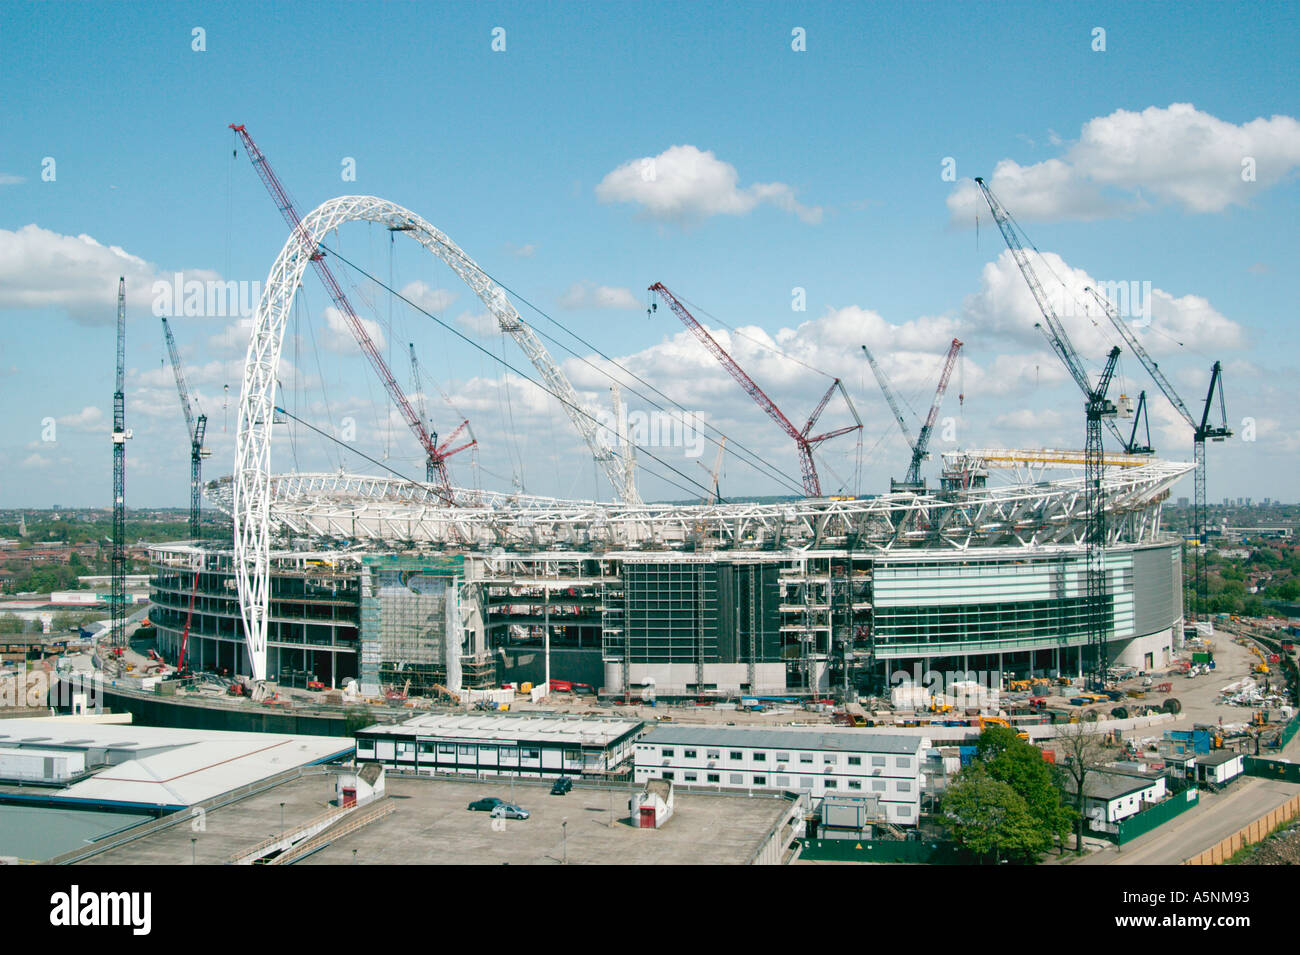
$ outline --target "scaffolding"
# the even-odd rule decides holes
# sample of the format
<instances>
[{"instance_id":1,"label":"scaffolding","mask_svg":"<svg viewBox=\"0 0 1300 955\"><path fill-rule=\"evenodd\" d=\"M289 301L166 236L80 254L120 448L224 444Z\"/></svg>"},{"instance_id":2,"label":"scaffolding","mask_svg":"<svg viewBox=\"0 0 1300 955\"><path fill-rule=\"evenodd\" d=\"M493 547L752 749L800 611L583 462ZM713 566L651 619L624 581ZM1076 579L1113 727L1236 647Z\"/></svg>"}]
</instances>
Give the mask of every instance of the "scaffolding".
<instances>
[{"instance_id":1,"label":"scaffolding","mask_svg":"<svg viewBox=\"0 0 1300 955\"><path fill-rule=\"evenodd\" d=\"M463 579L463 558L430 556L418 557L375 556L363 558L361 613L361 692L374 694L381 690L390 697L431 696L437 686L460 684L459 675L449 672L459 668L460 634L458 588ZM481 679L483 666L474 666L476 679Z\"/></svg>"}]
</instances>

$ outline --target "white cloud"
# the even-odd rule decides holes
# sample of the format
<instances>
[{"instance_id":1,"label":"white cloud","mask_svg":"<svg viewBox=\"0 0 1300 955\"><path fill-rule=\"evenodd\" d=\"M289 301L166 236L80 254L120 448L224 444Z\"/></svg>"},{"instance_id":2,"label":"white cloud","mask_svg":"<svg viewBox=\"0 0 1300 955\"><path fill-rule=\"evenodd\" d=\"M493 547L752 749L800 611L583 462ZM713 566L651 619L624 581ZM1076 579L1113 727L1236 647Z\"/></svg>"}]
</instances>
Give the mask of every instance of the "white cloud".
<instances>
[{"instance_id":1,"label":"white cloud","mask_svg":"<svg viewBox=\"0 0 1300 955\"><path fill-rule=\"evenodd\" d=\"M528 243L521 246L516 246L511 243L506 243L506 249L509 254L521 258L531 258L537 253L537 246L533 243Z\"/></svg>"},{"instance_id":2,"label":"white cloud","mask_svg":"<svg viewBox=\"0 0 1300 955\"><path fill-rule=\"evenodd\" d=\"M20 465L26 469L37 469L46 468L50 466L52 462L47 458L39 454L34 453L25 458Z\"/></svg>"},{"instance_id":3,"label":"white cloud","mask_svg":"<svg viewBox=\"0 0 1300 955\"><path fill-rule=\"evenodd\" d=\"M1289 116L1260 117L1238 125L1218 118L1187 103L1175 103L1165 108L1152 106L1138 113L1122 109L1084 123L1079 139L1059 158L1023 167L1008 158L998 163L989 181L990 188L1019 220L1090 219L1123 214L1164 202L1194 213L1219 212L1233 205L1249 205L1265 190L1291 176L1300 164L1300 122ZM975 183L966 181L958 185L947 201L953 221L970 225L983 203Z\"/></svg>"},{"instance_id":4,"label":"white cloud","mask_svg":"<svg viewBox=\"0 0 1300 955\"><path fill-rule=\"evenodd\" d=\"M422 309L435 314L439 314L448 308L458 298L458 293L451 290L433 288L423 281L418 280L407 284L400 291L401 296L409 300Z\"/></svg>"},{"instance_id":5,"label":"white cloud","mask_svg":"<svg viewBox=\"0 0 1300 955\"><path fill-rule=\"evenodd\" d=\"M1038 408L1023 408L999 415L995 420L995 427L1016 431L1043 432L1059 428L1065 423L1064 416L1058 410Z\"/></svg>"},{"instance_id":6,"label":"white cloud","mask_svg":"<svg viewBox=\"0 0 1300 955\"><path fill-rule=\"evenodd\" d=\"M0 230L0 308L63 308L75 321L95 325L110 325L116 322L116 300L119 276L125 278L128 308L152 310L154 282L161 281L171 284L174 275L160 272L156 266L116 246L105 246L88 235L68 236L30 224L16 231ZM217 279L217 273L204 270L190 270L183 274L186 280L208 281Z\"/></svg>"},{"instance_id":7,"label":"white cloud","mask_svg":"<svg viewBox=\"0 0 1300 955\"><path fill-rule=\"evenodd\" d=\"M571 309L598 308L635 309L643 307L636 297L628 288L597 285L590 282L574 282L558 299L560 306Z\"/></svg>"},{"instance_id":8,"label":"white cloud","mask_svg":"<svg viewBox=\"0 0 1300 955\"><path fill-rule=\"evenodd\" d=\"M0 186L5 185L13 185L25 183L25 177L6 173L0 173Z\"/></svg>"},{"instance_id":9,"label":"white cloud","mask_svg":"<svg viewBox=\"0 0 1300 955\"><path fill-rule=\"evenodd\" d=\"M107 430L106 414L97 406L85 406L81 411L56 418L56 424L61 428L85 432Z\"/></svg>"},{"instance_id":10,"label":"white cloud","mask_svg":"<svg viewBox=\"0 0 1300 955\"><path fill-rule=\"evenodd\" d=\"M596 195L603 202L628 202L641 205L650 218L683 224L717 215L745 215L764 202L795 214L808 223L820 222L823 212L822 208L804 206L796 200L794 188L781 182L755 183L743 188L738 187L739 176L735 167L717 158L712 151L703 151L692 145L674 145L655 157L644 157L626 162L607 174L595 188Z\"/></svg>"},{"instance_id":11,"label":"white cloud","mask_svg":"<svg viewBox=\"0 0 1300 955\"><path fill-rule=\"evenodd\" d=\"M489 312L474 313L467 311L456 317L455 324L469 335L480 338L492 338L499 332L499 324L496 318Z\"/></svg>"},{"instance_id":12,"label":"white cloud","mask_svg":"<svg viewBox=\"0 0 1300 955\"><path fill-rule=\"evenodd\" d=\"M1083 290L1089 287L1104 289L1107 282L1125 282L1134 293L1129 304L1130 328L1146 350L1154 355L1173 354L1181 350L1231 349L1246 347L1244 328L1217 311L1205 298L1191 294L1176 296L1153 285L1148 288L1134 276L1103 280L1069 265L1057 253L1029 253L1032 264L1074 347L1086 358L1101 359L1114 343L1129 351L1091 296ZM1026 345L1041 346L1046 342L1042 332L1034 326L1044 322L1041 313L1009 249L983 267L980 289L963 302L962 321L980 335L994 334ZM1137 312L1149 309L1149 323Z\"/></svg>"},{"instance_id":13,"label":"white cloud","mask_svg":"<svg viewBox=\"0 0 1300 955\"><path fill-rule=\"evenodd\" d=\"M356 354L360 348L349 323L341 311L332 306L325 309L327 328L320 340L322 348L337 354ZM387 343L382 327L373 320L358 316L358 320L377 350L382 353Z\"/></svg>"}]
</instances>

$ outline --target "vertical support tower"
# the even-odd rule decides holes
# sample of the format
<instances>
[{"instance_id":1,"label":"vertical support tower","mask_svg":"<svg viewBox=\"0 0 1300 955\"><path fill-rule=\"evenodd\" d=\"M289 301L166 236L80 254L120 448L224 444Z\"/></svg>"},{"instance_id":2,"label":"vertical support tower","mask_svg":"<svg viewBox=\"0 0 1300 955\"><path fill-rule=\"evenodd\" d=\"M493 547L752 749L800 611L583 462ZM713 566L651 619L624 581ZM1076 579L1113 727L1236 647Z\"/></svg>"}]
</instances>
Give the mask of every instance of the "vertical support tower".
<instances>
[{"instance_id":1,"label":"vertical support tower","mask_svg":"<svg viewBox=\"0 0 1300 955\"><path fill-rule=\"evenodd\" d=\"M111 568L111 621L110 642L113 647L125 646L126 639L126 599L125 516L124 492L125 480L125 441L132 437L132 432L125 428L124 399L125 323L126 314L124 277L120 277L117 302L115 391L113 398L113 522Z\"/></svg>"}]
</instances>

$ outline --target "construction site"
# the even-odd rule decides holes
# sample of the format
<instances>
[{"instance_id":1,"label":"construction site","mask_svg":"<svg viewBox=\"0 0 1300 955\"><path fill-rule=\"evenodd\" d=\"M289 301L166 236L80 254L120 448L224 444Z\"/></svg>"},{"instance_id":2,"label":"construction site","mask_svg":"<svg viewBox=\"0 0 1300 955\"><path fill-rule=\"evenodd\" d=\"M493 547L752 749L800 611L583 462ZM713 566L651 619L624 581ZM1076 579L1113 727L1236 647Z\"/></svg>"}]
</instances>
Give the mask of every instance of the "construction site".
<instances>
[{"instance_id":1,"label":"construction site","mask_svg":"<svg viewBox=\"0 0 1300 955\"><path fill-rule=\"evenodd\" d=\"M150 547L152 601L146 631L129 630L120 600L98 661L126 685L144 679L168 696L200 687L288 707L278 689L316 693L322 704L470 705L469 693L498 687L579 688L608 703L740 704L748 712L779 704L858 706L861 699L889 700L898 687L972 682L1001 691L1009 681L1058 681L1103 694L1117 667L1146 672L1170 666L1184 637L1183 540L1161 530L1162 505L1179 479L1195 471L1198 528L1204 523L1205 443L1228 436L1219 363L1214 364L1201 414L1192 414L1109 300L1090 289L1093 304L1193 431L1195 462L1161 460L1151 446L1145 395L1110 397L1120 346L1095 378L1073 345L1015 222L981 179L976 181L1044 318L1039 328L1082 394L1081 450L979 449L945 451L934 484L923 473L938 415L964 343L951 339L924 422L913 430L876 355L861 349L912 455L886 494L824 494L816 455L828 440L862 434L863 423L843 382L834 378L803 426L791 421L666 284L649 286L650 312L662 303L795 446L801 492L776 501L732 502L718 494L718 464L699 504L642 501L637 477L666 464L629 435L618 383L612 385L613 415L582 398L503 288L445 235L413 211L372 196L339 196L302 215L245 127L230 127L290 228L254 314L238 407L236 453L229 476L203 481L206 418L191 397L172 330L162 326L189 437L191 525L196 537L202 503L230 517L229 541L189 540ZM571 500L456 486L447 462L477 442L466 420L439 439L420 395L413 404L373 343L333 269L349 262L323 245L324 236L350 222L371 222L414 241L451 268L486 307L502 336L514 340L584 442L613 500ZM424 481L383 473L271 471L271 440L281 423L298 420L277 397L277 369L289 313L310 265L425 456ZM118 376L113 433L115 522L123 510L126 426L121 391L126 298L119 287ZM127 661L129 636L151 635L147 660ZM818 420L833 406L845 422L822 431ZM717 431L718 462L739 443ZM421 380L415 345L410 345L413 391ZM1193 592L1205 600L1198 552Z\"/></svg>"}]
</instances>

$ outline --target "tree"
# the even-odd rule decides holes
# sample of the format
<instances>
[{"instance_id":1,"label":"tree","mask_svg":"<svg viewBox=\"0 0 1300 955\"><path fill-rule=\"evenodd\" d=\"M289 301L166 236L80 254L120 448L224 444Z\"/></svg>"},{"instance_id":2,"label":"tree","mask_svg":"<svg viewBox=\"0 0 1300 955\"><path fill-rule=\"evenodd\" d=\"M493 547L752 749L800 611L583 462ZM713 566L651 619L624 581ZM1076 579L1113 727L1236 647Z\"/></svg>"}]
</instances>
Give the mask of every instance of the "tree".
<instances>
[{"instance_id":1,"label":"tree","mask_svg":"<svg viewBox=\"0 0 1300 955\"><path fill-rule=\"evenodd\" d=\"M1084 812L1087 780L1092 773L1110 761L1110 755L1105 748L1105 737L1095 724L1081 722L1061 725L1057 730L1056 739L1066 757L1063 769L1071 784L1075 799L1076 853L1082 855L1085 819Z\"/></svg>"},{"instance_id":2,"label":"tree","mask_svg":"<svg viewBox=\"0 0 1300 955\"><path fill-rule=\"evenodd\" d=\"M1046 848L1046 839L1025 802L1010 785L990 776L985 766L977 761L963 770L944 795L941 802L942 823L955 843L975 855L982 861L991 856L996 863L1006 858L1012 861L1031 862Z\"/></svg>"},{"instance_id":3,"label":"tree","mask_svg":"<svg viewBox=\"0 0 1300 955\"><path fill-rule=\"evenodd\" d=\"M1070 829L1074 814L1062 800L1062 788L1059 770L1045 761L1039 748L1019 738L1013 729L990 725L982 731L977 741L977 757L991 777L1007 784L1024 800L1031 815L1044 833L1049 843L1058 838L1063 852L1065 839Z\"/></svg>"}]
</instances>

